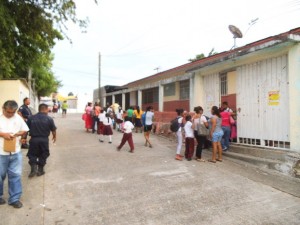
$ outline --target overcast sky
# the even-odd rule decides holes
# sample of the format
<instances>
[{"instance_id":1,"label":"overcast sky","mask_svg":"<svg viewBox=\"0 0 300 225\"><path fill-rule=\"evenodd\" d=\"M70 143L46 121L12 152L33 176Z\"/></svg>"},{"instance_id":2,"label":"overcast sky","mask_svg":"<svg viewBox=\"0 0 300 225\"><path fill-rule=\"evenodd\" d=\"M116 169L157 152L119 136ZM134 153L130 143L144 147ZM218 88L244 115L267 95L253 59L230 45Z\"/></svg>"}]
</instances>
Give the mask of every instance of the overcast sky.
<instances>
[{"instance_id":1,"label":"overcast sky","mask_svg":"<svg viewBox=\"0 0 300 225\"><path fill-rule=\"evenodd\" d=\"M88 17L90 22L86 33L82 33L79 28L74 25L69 26L68 35L72 40L72 44L67 40L58 42L54 49L55 58L53 68L56 77L62 81L63 87L59 90L63 95L72 92L76 94L85 93L92 94L92 91L98 87L98 56L101 52L101 86L108 85L122 85L141 78L153 75L157 72L156 67L161 72L188 63L188 59L192 58L201 53L208 54L213 47L217 53L232 49L233 43L233 36L228 29L228 25L236 25L245 36L241 39L237 39L237 46L242 46L255 41L300 27L300 0L226 0L212 0L208 1L192 0L98 0L98 5L94 4L94 0L77 0L77 12L79 17L83 18ZM251 21L258 18L257 22L251 26Z\"/></svg>"}]
</instances>

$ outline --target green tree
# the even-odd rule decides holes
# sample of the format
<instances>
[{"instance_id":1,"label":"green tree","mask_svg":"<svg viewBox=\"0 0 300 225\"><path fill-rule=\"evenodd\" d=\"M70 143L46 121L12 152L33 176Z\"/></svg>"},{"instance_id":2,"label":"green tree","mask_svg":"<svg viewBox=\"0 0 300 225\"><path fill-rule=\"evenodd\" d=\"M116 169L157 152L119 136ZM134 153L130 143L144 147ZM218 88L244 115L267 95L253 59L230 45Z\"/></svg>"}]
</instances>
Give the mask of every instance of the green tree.
<instances>
[{"instance_id":1,"label":"green tree","mask_svg":"<svg viewBox=\"0 0 300 225\"><path fill-rule=\"evenodd\" d=\"M195 56L197 57L188 60L188 61L193 62L201 59L206 57L204 53L202 53L197 55ZM209 53L207 57L217 54L218 53L214 51L214 48L212 48L212 49Z\"/></svg>"},{"instance_id":2,"label":"green tree","mask_svg":"<svg viewBox=\"0 0 300 225\"><path fill-rule=\"evenodd\" d=\"M58 88L62 86L60 81L57 80L54 75L51 69L52 65L53 55L43 54L45 55L42 55L36 60L32 66L33 78L35 89L38 94L39 98L41 96L48 96L52 93L57 91Z\"/></svg>"},{"instance_id":3,"label":"green tree","mask_svg":"<svg viewBox=\"0 0 300 225\"><path fill-rule=\"evenodd\" d=\"M72 0L19 0L0 0L0 79L7 78L27 78L27 70L32 67L33 77L36 81L36 88L40 96L43 92L46 83L53 85L56 89L60 84L53 75L51 71L51 64L54 57L50 57L51 51L56 42L65 38L70 38L66 35L67 25L69 21L79 25L83 30L87 25L88 19L81 20L77 18L76 11L76 3ZM42 64L37 63L42 61Z\"/></svg>"}]
</instances>

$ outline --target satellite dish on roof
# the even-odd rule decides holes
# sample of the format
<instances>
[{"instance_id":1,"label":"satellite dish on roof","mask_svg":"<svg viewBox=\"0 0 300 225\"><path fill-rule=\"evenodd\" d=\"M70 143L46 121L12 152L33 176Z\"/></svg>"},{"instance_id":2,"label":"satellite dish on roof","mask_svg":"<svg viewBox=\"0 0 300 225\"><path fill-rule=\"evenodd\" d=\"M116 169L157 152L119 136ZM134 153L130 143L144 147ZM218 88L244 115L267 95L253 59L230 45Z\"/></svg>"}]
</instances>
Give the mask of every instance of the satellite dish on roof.
<instances>
[{"instance_id":1,"label":"satellite dish on roof","mask_svg":"<svg viewBox=\"0 0 300 225\"><path fill-rule=\"evenodd\" d=\"M229 25L228 27L230 31L233 35L234 41L234 46L230 49L236 48L236 38L242 38L243 36L242 31L241 33L240 29L233 25Z\"/></svg>"},{"instance_id":2,"label":"satellite dish on roof","mask_svg":"<svg viewBox=\"0 0 300 225\"><path fill-rule=\"evenodd\" d=\"M243 36L242 32L237 27L233 25L229 25L229 29L230 31L234 36L234 38L242 38Z\"/></svg>"}]
</instances>

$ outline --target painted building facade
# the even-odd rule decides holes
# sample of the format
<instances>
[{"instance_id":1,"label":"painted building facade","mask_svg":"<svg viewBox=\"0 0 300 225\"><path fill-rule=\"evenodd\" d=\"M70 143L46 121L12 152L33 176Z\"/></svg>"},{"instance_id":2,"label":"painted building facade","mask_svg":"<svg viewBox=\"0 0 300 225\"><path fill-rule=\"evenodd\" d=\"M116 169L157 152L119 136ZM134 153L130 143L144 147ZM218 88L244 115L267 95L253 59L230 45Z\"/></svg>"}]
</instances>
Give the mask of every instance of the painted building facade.
<instances>
[{"instance_id":1,"label":"painted building facade","mask_svg":"<svg viewBox=\"0 0 300 225\"><path fill-rule=\"evenodd\" d=\"M231 108L237 111L237 121L238 135L237 142L241 144L269 148L283 149L300 152L300 42L300 27L287 32L263 39L241 47L204 58L127 84L114 91L104 93L101 97L102 106L109 99L112 103L117 102L126 109L131 105L138 105L145 109L148 105L152 105L156 111L165 112L174 112L176 108L182 108L191 112L195 106L201 105L206 115L210 116L210 109L213 105L220 106L221 102L228 101Z\"/></svg>"},{"instance_id":2,"label":"painted building facade","mask_svg":"<svg viewBox=\"0 0 300 225\"><path fill-rule=\"evenodd\" d=\"M23 105L23 99L26 97L30 98L30 106L33 112L37 112L38 110L38 99L35 93L30 88L30 86L25 79L9 79L5 80L0 80L0 102L1 108L5 101L10 100L15 100L18 104L19 106Z\"/></svg>"}]
</instances>

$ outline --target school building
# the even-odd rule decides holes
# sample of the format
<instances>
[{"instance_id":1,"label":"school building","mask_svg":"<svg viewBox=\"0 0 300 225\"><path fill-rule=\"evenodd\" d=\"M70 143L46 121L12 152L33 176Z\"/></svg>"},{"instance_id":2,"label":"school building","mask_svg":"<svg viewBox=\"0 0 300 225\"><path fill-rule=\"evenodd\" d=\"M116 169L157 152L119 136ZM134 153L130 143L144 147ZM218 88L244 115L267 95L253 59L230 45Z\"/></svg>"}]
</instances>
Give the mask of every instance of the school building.
<instances>
[{"instance_id":1,"label":"school building","mask_svg":"<svg viewBox=\"0 0 300 225\"><path fill-rule=\"evenodd\" d=\"M125 109L132 105L139 105L144 109L150 105L154 107L157 115L172 113L172 116L157 116L156 123L169 123L176 108L181 108L192 112L194 107L199 105L203 107L205 115L210 115L210 110L213 105L220 106L221 102L225 101L229 102L229 106L237 112L237 123L238 137L236 141L240 144L275 149L280 149L300 152L300 28L296 28L289 31L273 36L227 51L170 69L145 78L134 81L123 86L106 86L101 88L101 105L117 102ZM95 89L94 95L99 92Z\"/></svg>"}]
</instances>

